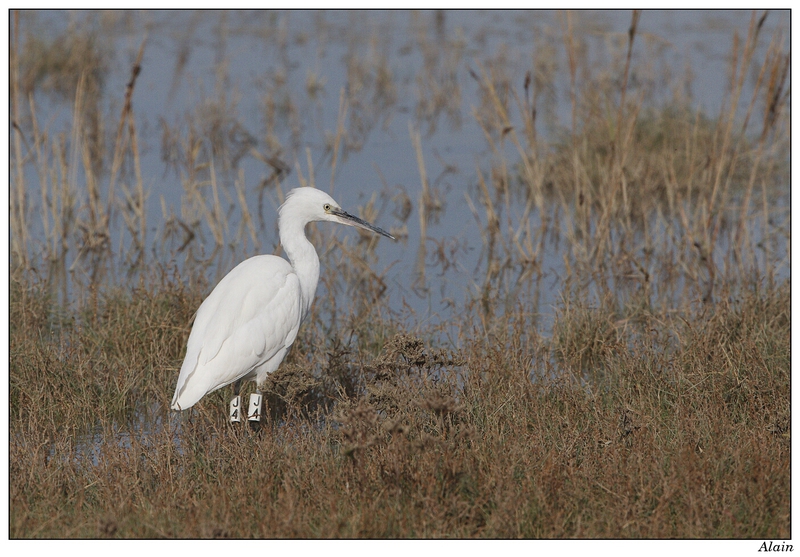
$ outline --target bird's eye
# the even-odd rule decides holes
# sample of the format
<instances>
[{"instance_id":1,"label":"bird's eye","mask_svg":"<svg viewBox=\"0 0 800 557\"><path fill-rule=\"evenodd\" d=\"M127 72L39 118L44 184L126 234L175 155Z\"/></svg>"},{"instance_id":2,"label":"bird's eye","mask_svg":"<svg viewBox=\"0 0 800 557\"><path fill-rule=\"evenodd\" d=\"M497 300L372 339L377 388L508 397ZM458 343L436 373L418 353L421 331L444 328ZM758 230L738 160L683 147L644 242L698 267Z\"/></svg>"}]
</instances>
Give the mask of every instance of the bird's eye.
<instances>
[{"instance_id":1,"label":"bird's eye","mask_svg":"<svg viewBox=\"0 0 800 557\"><path fill-rule=\"evenodd\" d=\"M323 205L323 208L325 212L329 212L331 209L331 205L327 203Z\"/></svg>"}]
</instances>

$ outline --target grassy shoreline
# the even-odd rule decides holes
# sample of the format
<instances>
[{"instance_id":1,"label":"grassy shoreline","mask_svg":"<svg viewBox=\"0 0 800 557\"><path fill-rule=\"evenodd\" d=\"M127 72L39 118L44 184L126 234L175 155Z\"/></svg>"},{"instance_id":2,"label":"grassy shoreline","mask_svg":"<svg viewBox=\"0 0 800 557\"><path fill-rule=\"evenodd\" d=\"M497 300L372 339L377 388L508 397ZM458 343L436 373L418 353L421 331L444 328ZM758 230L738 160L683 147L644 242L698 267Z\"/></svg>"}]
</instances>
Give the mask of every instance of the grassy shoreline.
<instances>
[{"instance_id":1,"label":"grassy shoreline","mask_svg":"<svg viewBox=\"0 0 800 557\"><path fill-rule=\"evenodd\" d=\"M377 319L360 332L363 341L352 345L320 342L314 324L308 326L268 392L270 419L259 433L224 423L227 390L208 397L179 418L166 409L187 326L197 298L170 289L129 293L101 301L98 319L48 337L46 307L36 295L12 296L10 476L11 538L114 537L506 537L785 538L790 534L790 342L789 285L770 293L749 293L739 303L723 304L667 322L654 316L639 327L629 327L586 359L584 342L558 358L587 365L563 366L573 373L551 370L552 348L536 343L522 315L486 336L466 337L458 354L440 350L407 331L391 332Z\"/></svg>"},{"instance_id":2,"label":"grassy shoreline","mask_svg":"<svg viewBox=\"0 0 800 557\"><path fill-rule=\"evenodd\" d=\"M421 65L408 84L393 74L386 37L351 31L376 48L348 48L336 130L304 129L299 114L304 106L321 107L324 74L308 74L304 92L287 90L288 66L265 76L262 122L245 120L226 93L228 15L206 11L220 45L215 96L182 121L163 123L161 159L184 187L179 208L162 206L163 221L148 224L135 107L129 102L151 44L142 39L119 111L102 112L110 94L103 90L117 14L100 14L92 33L81 28L51 43L40 38L25 12L13 12L10 66L12 129L10 199L10 538L395 538L787 538L790 534L790 213L783 204L789 193L789 50L780 27L769 37L762 32L765 15L753 13L748 29L733 31L721 113L707 116L686 95L691 72L676 80L671 100L648 101L670 77L637 51L657 44L637 31L640 13L633 12L628 33L610 34L602 66L593 65L591 33L568 11L534 41L530 71L518 76L501 53L466 62L463 39L444 32L446 13L410 17ZM291 146L280 140L327 146L320 156L334 178L337 165L398 113L397 96L411 83L418 95L406 149L416 154L419 188L387 185L358 208L367 221L393 205L399 238L419 221L416 279L396 288L420 297L461 273L463 299L452 299L442 324L399 305L384 271L376 270L378 243L309 230L324 267L317 298L290 354L267 388L268 420L259 432L225 423L226 388L179 416L168 409L193 314L212 286L211 274L262 248L265 194L281 202ZM457 186L436 180L420 130L470 116L484 133L475 166ZM474 243L427 233L444 211L448 186L465 199L475 225ZM61 96L72 109L69 130L54 129L38 103L42 95ZM259 184L246 186L241 157L253 157L273 170ZM570 122L557 125L553 97L559 83L569 83ZM310 147L294 161L299 185L316 184ZM468 250L481 255L467 279L459 255ZM474 87L479 102L466 113L466 87ZM282 49L290 44L282 34L264 33ZM277 12L263 24L279 29L283 17ZM404 246L404 264L411 268L414 246ZM556 291L551 309L540 297Z\"/></svg>"}]
</instances>

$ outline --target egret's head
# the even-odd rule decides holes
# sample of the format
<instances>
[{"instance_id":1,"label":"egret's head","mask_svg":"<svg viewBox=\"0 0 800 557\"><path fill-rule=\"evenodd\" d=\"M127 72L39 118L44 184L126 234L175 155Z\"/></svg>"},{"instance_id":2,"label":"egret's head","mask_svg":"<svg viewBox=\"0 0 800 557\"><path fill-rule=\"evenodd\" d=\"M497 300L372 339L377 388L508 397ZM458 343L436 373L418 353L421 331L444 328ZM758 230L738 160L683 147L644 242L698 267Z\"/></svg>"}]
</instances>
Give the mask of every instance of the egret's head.
<instances>
[{"instance_id":1,"label":"egret's head","mask_svg":"<svg viewBox=\"0 0 800 557\"><path fill-rule=\"evenodd\" d=\"M328 221L357 227L372 231L392 239L395 239L391 234L345 211L326 193L311 187L303 187L291 190L280 210L280 219L289 219L298 221L304 225L309 222L318 221Z\"/></svg>"}]
</instances>

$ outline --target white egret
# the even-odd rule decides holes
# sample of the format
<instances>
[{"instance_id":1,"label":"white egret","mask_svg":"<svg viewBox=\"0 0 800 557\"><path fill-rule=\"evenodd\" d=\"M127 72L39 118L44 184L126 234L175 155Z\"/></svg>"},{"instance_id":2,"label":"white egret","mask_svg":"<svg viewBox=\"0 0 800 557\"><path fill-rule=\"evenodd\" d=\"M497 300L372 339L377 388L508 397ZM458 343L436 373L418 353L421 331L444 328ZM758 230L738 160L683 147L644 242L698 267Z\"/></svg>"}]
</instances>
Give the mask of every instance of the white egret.
<instances>
[{"instance_id":1,"label":"white egret","mask_svg":"<svg viewBox=\"0 0 800 557\"><path fill-rule=\"evenodd\" d=\"M320 266L316 251L305 235L305 225L315 221L328 221L367 229L392 239L393 235L344 211L328 194L308 186L290 190L279 211L279 238L289 261L273 255L259 255L243 261L222 279L199 307L187 344L186 356L181 367L171 408L178 411L190 408L205 395L235 382L236 395L231 402L231 421L240 421L238 389L242 381L254 380L261 387L269 374L277 369L295 340L301 323L310 309L318 282ZM261 394L251 395L249 417L251 421L260 421Z\"/></svg>"}]
</instances>

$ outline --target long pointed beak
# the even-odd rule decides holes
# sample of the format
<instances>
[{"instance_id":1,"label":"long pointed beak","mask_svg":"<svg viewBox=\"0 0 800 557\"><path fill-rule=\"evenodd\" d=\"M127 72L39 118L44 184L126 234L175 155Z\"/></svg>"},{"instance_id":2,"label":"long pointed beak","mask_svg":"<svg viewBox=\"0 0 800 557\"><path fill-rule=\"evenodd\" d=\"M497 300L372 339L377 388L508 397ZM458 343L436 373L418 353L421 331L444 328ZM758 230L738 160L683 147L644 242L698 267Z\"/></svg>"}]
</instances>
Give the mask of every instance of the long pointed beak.
<instances>
[{"instance_id":1,"label":"long pointed beak","mask_svg":"<svg viewBox=\"0 0 800 557\"><path fill-rule=\"evenodd\" d=\"M331 209L330 213L342 219L342 223L369 230L394 240L396 240L396 238L384 230L369 223L363 220L340 209Z\"/></svg>"}]
</instances>

